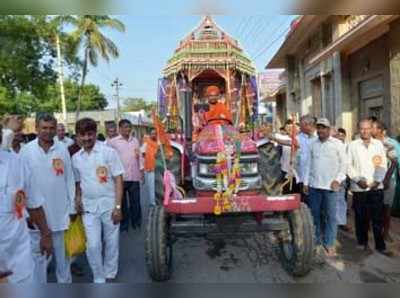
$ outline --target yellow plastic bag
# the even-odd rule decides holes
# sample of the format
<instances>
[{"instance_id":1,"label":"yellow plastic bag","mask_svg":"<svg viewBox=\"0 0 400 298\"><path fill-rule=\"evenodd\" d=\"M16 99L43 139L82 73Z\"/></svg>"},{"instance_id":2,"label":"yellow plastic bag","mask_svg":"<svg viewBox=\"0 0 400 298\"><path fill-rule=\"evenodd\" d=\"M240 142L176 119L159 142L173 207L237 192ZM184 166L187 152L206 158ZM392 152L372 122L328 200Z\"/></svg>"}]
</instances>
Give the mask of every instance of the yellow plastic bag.
<instances>
[{"instance_id":1,"label":"yellow plastic bag","mask_svg":"<svg viewBox=\"0 0 400 298\"><path fill-rule=\"evenodd\" d=\"M75 220L71 222L69 228L65 233L64 238L65 242L66 254L69 257L73 257L82 254L86 251L86 237L85 230L83 225L81 216L77 216Z\"/></svg>"}]
</instances>

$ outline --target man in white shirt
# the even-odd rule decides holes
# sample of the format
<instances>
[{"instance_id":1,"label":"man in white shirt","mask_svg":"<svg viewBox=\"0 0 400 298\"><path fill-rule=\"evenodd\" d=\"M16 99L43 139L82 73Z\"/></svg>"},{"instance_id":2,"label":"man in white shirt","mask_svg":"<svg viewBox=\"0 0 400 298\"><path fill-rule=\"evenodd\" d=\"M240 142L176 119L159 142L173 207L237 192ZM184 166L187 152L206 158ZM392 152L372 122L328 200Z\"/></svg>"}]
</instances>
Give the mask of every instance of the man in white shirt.
<instances>
[{"instance_id":1,"label":"man in white shirt","mask_svg":"<svg viewBox=\"0 0 400 298\"><path fill-rule=\"evenodd\" d=\"M14 115L6 118L4 122L4 126L2 129L2 140L1 145L0 147L5 150L10 150L14 136L15 132L20 132L22 129L23 122L21 116Z\"/></svg>"},{"instance_id":2,"label":"man in white shirt","mask_svg":"<svg viewBox=\"0 0 400 298\"><path fill-rule=\"evenodd\" d=\"M36 123L36 129L39 137L25 146L21 152L21 158L32 174L30 178L30 184L35 193L40 193L43 197L44 201L43 205L49 227L51 231L54 245L54 254L56 265L56 275L58 283L71 283L70 260L66 257L65 248L64 233L68 229L70 222L70 216L75 213L74 201L75 193L75 184L70 156L66 148L63 144L54 141L54 137L56 133L57 121L51 114L43 114L38 116ZM47 282L46 269L47 262L39 256L35 259L38 274L36 275L37 281L43 283ZM37 241L37 232L33 229L31 233L33 243Z\"/></svg>"},{"instance_id":3,"label":"man in white shirt","mask_svg":"<svg viewBox=\"0 0 400 298\"><path fill-rule=\"evenodd\" d=\"M391 207L392 207L395 195L396 181L396 170L398 166L398 158L396 150L396 146L399 146L396 140L389 138L386 134L386 128L384 124L380 121L374 121L372 124L372 136L376 139L382 142L384 146L388 162L388 170L385 177L384 182L384 214L383 233L385 241L393 241L393 240L389 233L391 224Z\"/></svg>"},{"instance_id":4,"label":"man in white shirt","mask_svg":"<svg viewBox=\"0 0 400 298\"><path fill-rule=\"evenodd\" d=\"M337 192L339 192L341 184L346 178L346 172L347 166L345 148L341 142L330 135L331 126L329 120L325 118L320 118L317 122L317 129L318 139L311 144L309 156L306 162L304 172L304 193L309 195L309 199L308 203L312 213L314 221L317 245L322 245L326 250L327 255L332 257L336 254L334 246L337 232L336 213ZM323 234L321 227L321 219L324 223L324 229Z\"/></svg>"},{"instance_id":5,"label":"man in white shirt","mask_svg":"<svg viewBox=\"0 0 400 298\"><path fill-rule=\"evenodd\" d=\"M0 149L0 280L6 276L9 283L34 283L34 261L32 255L31 243L25 218L25 206L32 220L40 230L40 251L48 256L52 253L52 243L51 234L48 228L45 215L42 207L43 201L43 197L39 194L34 194L29 184L31 174L26 166L23 165L20 158L16 155L2 149ZM0 143L2 138L2 131L0 125Z\"/></svg>"},{"instance_id":6,"label":"man in white shirt","mask_svg":"<svg viewBox=\"0 0 400 298\"><path fill-rule=\"evenodd\" d=\"M297 150L296 155L296 159L293 165L293 170L295 173L297 187L293 190L296 192L302 192L305 173L305 169L306 163L309 157L310 148L312 143L317 139L315 132L315 118L309 115L303 115L300 120L300 133L296 137L297 145L296 143ZM283 146L291 146L291 140L286 140L275 138L271 138L279 144ZM308 196L307 194L302 193L302 200L307 202Z\"/></svg>"},{"instance_id":7,"label":"man in white shirt","mask_svg":"<svg viewBox=\"0 0 400 298\"><path fill-rule=\"evenodd\" d=\"M359 247L368 250L368 235L369 217L372 221L372 225L376 250L384 254L391 254L387 251L383 235L383 218L384 202L383 183L387 169L387 159L383 144L371 136L372 124L370 120L362 120L359 124L360 139L355 140L348 145L348 160L349 162L348 175L351 180L351 189L353 193L353 205L355 213L355 220L356 234Z\"/></svg>"},{"instance_id":8,"label":"man in white shirt","mask_svg":"<svg viewBox=\"0 0 400 298\"><path fill-rule=\"evenodd\" d=\"M116 121L107 121L105 124L106 135L106 139L104 143L107 145L108 145L109 141L114 138L118 136L118 132L116 123L114 122Z\"/></svg>"},{"instance_id":9,"label":"man in white shirt","mask_svg":"<svg viewBox=\"0 0 400 298\"><path fill-rule=\"evenodd\" d=\"M58 123L57 126L57 134L54 139L54 140L63 144L64 144L67 149L68 149L68 147L72 145L74 142L72 139L66 136L66 132L65 125L62 123Z\"/></svg>"},{"instance_id":10,"label":"man in white shirt","mask_svg":"<svg viewBox=\"0 0 400 298\"><path fill-rule=\"evenodd\" d=\"M347 223L347 213L348 207L347 209L349 182L346 176L346 180L342 183L340 191L338 192L337 209L336 217L338 228L346 232L350 232L351 230L350 226ZM347 155L347 147L346 140L347 134L345 128L338 128L334 133L333 137L341 141L341 142L345 147L346 153ZM346 172L347 175L347 169Z\"/></svg>"},{"instance_id":11,"label":"man in white shirt","mask_svg":"<svg viewBox=\"0 0 400 298\"><path fill-rule=\"evenodd\" d=\"M105 283L106 281L115 279L118 271L119 247L119 224L122 219L121 206L123 191L123 179L124 169L121 161L116 151L112 148L96 141L97 131L97 125L95 121L89 118L83 118L76 123L76 132L82 146L82 149L73 156L73 165L75 174L77 195L76 196L76 203L78 212L83 214L83 221L87 237L87 256L93 275L94 283Z\"/></svg>"}]
</instances>

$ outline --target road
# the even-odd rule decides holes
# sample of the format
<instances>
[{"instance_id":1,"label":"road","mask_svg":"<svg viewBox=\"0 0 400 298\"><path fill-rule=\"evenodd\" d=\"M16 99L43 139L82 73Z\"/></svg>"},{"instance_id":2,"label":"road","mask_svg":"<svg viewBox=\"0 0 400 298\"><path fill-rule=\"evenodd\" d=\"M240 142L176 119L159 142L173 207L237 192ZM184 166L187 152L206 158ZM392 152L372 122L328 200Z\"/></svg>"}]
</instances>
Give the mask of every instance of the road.
<instances>
[{"instance_id":1,"label":"road","mask_svg":"<svg viewBox=\"0 0 400 298\"><path fill-rule=\"evenodd\" d=\"M258 234L244 239L213 240L190 238L178 240L174 247L172 282L185 283L320 283L340 281L357 283L364 282L400 282L400 256L390 258L376 253L368 253L356 250L356 243L352 234L344 233L339 233L338 242L339 242L338 257L334 259L327 259L324 264L314 263L312 272L304 278L293 278L284 271L278 260L271 238L268 234ZM116 282L121 283L151 283L145 268L143 237L143 230L133 230L121 233L120 245L120 269ZM74 282L91 282L90 269L83 255L79 260L86 272L85 276L78 278L74 277ZM399 250L400 235L395 235L396 241L391 245ZM54 274L50 273L50 280L54 281ZM147 209L145 205L145 214Z\"/></svg>"}]
</instances>

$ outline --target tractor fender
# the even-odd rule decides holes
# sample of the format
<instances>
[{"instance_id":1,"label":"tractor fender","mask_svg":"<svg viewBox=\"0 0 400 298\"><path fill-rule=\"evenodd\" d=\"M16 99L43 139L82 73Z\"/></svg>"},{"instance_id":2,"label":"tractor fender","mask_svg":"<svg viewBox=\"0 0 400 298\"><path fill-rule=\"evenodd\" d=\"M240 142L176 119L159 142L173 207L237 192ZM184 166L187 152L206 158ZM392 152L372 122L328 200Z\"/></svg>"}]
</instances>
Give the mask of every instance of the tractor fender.
<instances>
[{"instance_id":1,"label":"tractor fender","mask_svg":"<svg viewBox=\"0 0 400 298\"><path fill-rule=\"evenodd\" d=\"M172 147L176 149L180 152L181 156L183 156L184 152L184 146L181 144L175 141L172 141L170 142Z\"/></svg>"},{"instance_id":2,"label":"tractor fender","mask_svg":"<svg viewBox=\"0 0 400 298\"><path fill-rule=\"evenodd\" d=\"M266 144L271 142L268 138L265 138L261 139L257 141L256 140L256 144L257 148L258 148Z\"/></svg>"}]
</instances>

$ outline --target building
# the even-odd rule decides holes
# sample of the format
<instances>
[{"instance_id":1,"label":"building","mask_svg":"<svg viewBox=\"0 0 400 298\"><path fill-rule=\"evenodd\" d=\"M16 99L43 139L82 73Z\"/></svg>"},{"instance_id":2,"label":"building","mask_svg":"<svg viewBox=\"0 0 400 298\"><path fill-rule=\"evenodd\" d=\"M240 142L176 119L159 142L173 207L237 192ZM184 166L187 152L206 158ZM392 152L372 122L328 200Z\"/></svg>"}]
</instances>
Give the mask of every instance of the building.
<instances>
[{"instance_id":1,"label":"building","mask_svg":"<svg viewBox=\"0 0 400 298\"><path fill-rule=\"evenodd\" d=\"M279 128L283 125L286 119L287 112L286 107L286 73L284 69L270 69L258 74L258 78L259 96L260 105L268 106L273 112L273 118L272 120L275 128ZM259 109L261 115L262 113L262 109Z\"/></svg>"},{"instance_id":2,"label":"building","mask_svg":"<svg viewBox=\"0 0 400 298\"><path fill-rule=\"evenodd\" d=\"M400 15L304 15L295 20L283 44L268 64L266 69L285 68L287 72L286 103L286 117L295 111L298 115L310 114L327 117L334 125L346 128L350 135L355 133L358 120L365 117L375 116L383 121L388 127L391 134L396 135L400 134Z\"/></svg>"}]
</instances>

